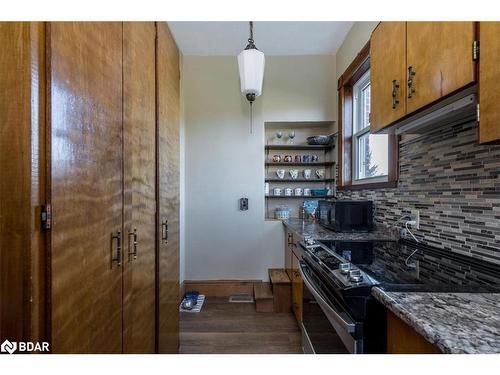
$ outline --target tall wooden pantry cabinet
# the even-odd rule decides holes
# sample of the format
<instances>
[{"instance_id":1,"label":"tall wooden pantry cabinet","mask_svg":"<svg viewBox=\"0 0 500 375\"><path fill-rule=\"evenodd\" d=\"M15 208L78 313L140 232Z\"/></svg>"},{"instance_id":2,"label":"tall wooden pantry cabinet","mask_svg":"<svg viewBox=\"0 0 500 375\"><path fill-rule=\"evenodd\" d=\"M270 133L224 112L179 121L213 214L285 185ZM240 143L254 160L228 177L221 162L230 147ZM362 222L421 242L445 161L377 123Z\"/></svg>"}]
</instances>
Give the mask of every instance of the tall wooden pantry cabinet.
<instances>
[{"instance_id":1,"label":"tall wooden pantry cabinet","mask_svg":"<svg viewBox=\"0 0 500 375\"><path fill-rule=\"evenodd\" d=\"M166 23L81 22L77 23L0 23L1 54L0 141L0 246L0 338L15 341L49 341L53 353L131 353L178 352L179 230L179 53Z\"/></svg>"}]
</instances>

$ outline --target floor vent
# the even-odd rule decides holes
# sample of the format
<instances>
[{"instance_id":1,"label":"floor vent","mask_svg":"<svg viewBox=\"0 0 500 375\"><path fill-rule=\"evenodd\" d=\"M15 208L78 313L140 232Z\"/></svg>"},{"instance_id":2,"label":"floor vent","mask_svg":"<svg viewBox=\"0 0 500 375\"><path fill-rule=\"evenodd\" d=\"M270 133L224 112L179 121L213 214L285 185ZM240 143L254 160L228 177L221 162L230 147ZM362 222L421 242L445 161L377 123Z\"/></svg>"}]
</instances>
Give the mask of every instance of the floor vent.
<instances>
[{"instance_id":1,"label":"floor vent","mask_svg":"<svg viewBox=\"0 0 500 375\"><path fill-rule=\"evenodd\" d=\"M237 294L235 295L231 295L229 298L229 302L232 303L254 303L254 299L252 295L246 294Z\"/></svg>"}]
</instances>

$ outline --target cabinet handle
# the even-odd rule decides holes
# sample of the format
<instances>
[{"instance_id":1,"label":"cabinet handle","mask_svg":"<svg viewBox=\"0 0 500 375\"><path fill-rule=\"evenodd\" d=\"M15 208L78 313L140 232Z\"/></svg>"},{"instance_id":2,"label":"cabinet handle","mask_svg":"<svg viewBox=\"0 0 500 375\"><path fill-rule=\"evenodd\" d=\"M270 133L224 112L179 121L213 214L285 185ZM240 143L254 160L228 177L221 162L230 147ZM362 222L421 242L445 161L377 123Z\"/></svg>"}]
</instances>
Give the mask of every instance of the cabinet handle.
<instances>
[{"instance_id":1,"label":"cabinet handle","mask_svg":"<svg viewBox=\"0 0 500 375\"><path fill-rule=\"evenodd\" d=\"M116 238L116 244L117 242L116 249L116 257L112 257L112 263L115 262L116 262L119 267L121 266L121 256L122 258L121 251L122 251L121 244L121 231L118 231L116 235L113 235L112 233L112 243Z\"/></svg>"},{"instance_id":2,"label":"cabinet handle","mask_svg":"<svg viewBox=\"0 0 500 375\"><path fill-rule=\"evenodd\" d=\"M408 79L407 83L408 89L408 98L412 98L412 95L416 92L414 86L414 79L413 79L416 74L416 71L414 71L412 66L409 66L408 69Z\"/></svg>"},{"instance_id":3,"label":"cabinet handle","mask_svg":"<svg viewBox=\"0 0 500 375\"><path fill-rule=\"evenodd\" d=\"M129 248L128 252L129 258L130 261L130 257L133 256L133 260L136 260L137 258L137 253L138 239L137 230L135 227L133 231L128 233L129 239ZM130 246L131 242L133 245L133 251L130 251ZM130 241L130 236L132 236L132 241Z\"/></svg>"},{"instance_id":4,"label":"cabinet handle","mask_svg":"<svg viewBox=\"0 0 500 375\"><path fill-rule=\"evenodd\" d=\"M396 80L393 80L392 83L392 109L396 109L396 107L399 103L399 100L397 99L398 95L398 90L400 86L399 85Z\"/></svg>"},{"instance_id":5,"label":"cabinet handle","mask_svg":"<svg viewBox=\"0 0 500 375\"><path fill-rule=\"evenodd\" d=\"M164 222L162 222L162 234L161 238L162 240L165 244L168 243L168 221L166 218Z\"/></svg>"}]
</instances>

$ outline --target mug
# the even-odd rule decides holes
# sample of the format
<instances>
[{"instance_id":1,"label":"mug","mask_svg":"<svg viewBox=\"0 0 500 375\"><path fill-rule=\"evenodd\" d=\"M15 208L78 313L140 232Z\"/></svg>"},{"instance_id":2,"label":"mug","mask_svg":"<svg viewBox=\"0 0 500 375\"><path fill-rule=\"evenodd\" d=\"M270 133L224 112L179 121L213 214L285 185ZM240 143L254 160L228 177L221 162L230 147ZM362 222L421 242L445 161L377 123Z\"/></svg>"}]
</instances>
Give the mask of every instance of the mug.
<instances>
[{"instance_id":1,"label":"mug","mask_svg":"<svg viewBox=\"0 0 500 375\"><path fill-rule=\"evenodd\" d=\"M296 155L294 159L294 160L296 163L300 163L302 160L302 159L301 155Z\"/></svg>"},{"instance_id":2,"label":"mug","mask_svg":"<svg viewBox=\"0 0 500 375\"><path fill-rule=\"evenodd\" d=\"M295 169L293 169L289 171L289 173L292 179L296 179L298 178L299 170Z\"/></svg>"},{"instance_id":3,"label":"mug","mask_svg":"<svg viewBox=\"0 0 500 375\"><path fill-rule=\"evenodd\" d=\"M272 159L274 163L275 162L281 162L282 158L281 159L281 155L274 155Z\"/></svg>"},{"instance_id":4,"label":"mug","mask_svg":"<svg viewBox=\"0 0 500 375\"><path fill-rule=\"evenodd\" d=\"M274 188L273 191L273 195L276 196L281 196L282 194L282 189L280 188Z\"/></svg>"},{"instance_id":5,"label":"mug","mask_svg":"<svg viewBox=\"0 0 500 375\"><path fill-rule=\"evenodd\" d=\"M311 155L306 155L308 154L302 156L302 161L303 163L307 163L311 162Z\"/></svg>"},{"instance_id":6,"label":"mug","mask_svg":"<svg viewBox=\"0 0 500 375\"><path fill-rule=\"evenodd\" d=\"M293 161L293 159L291 155L286 155L284 158L284 162L288 162L288 163Z\"/></svg>"},{"instance_id":7,"label":"mug","mask_svg":"<svg viewBox=\"0 0 500 375\"><path fill-rule=\"evenodd\" d=\"M305 179L310 179L311 177L311 171L312 173L311 169L306 169L303 171L303 175Z\"/></svg>"},{"instance_id":8,"label":"mug","mask_svg":"<svg viewBox=\"0 0 500 375\"><path fill-rule=\"evenodd\" d=\"M302 188L295 188L294 195L297 196L302 196L304 191Z\"/></svg>"},{"instance_id":9,"label":"mug","mask_svg":"<svg viewBox=\"0 0 500 375\"><path fill-rule=\"evenodd\" d=\"M310 196L311 194L311 189L309 188L305 188L303 192L303 195L306 196Z\"/></svg>"},{"instance_id":10,"label":"mug","mask_svg":"<svg viewBox=\"0 0 500 375\"><path fill-rule=\"evenodd\" d=\"M292 196L293 192L293 189L291 188L285 188L285 196Z\"/></svg>"},{"instance_id":11,"label":"mug","mask_svg":"<svg viewBox=\"0 0 500 375\"><path fill-rule=\"evenodd\" d=\"M323 169L319 169L315 171L316 175L319 179L321 179L325 177L325 170Z\"/></svg>"},{"instance_id":12,"label":"mug","mask_svg":"<svg viewBox=\"0 0 500 375\"><path fill-rule=\"evenodd\" d=\"M311 155L311 162L317 162L319 161L319 157L316 155Z\"/></svg>"},{"instance_id":13,"label":"mug","mask_svg":"<svg viewBox=\"0 0 500 375\"><path fill-rule=\"evenodd\" d=\"M283 169L278 169L277 171L276 169L276 174L279 179L283 179L285 175L285 170Z\"/></svg>"}]
</instances>

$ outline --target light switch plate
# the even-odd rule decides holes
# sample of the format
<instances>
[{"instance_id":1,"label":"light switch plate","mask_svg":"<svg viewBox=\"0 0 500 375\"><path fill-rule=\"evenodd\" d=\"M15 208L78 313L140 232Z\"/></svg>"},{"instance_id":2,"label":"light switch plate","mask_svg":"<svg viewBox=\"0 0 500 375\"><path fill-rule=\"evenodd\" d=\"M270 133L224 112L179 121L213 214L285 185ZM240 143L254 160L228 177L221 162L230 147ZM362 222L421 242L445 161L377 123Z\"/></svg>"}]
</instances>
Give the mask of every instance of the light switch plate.
<instances>
[{"instance_id":1,"label":"light switch plate","mask_svg":"<svg viewBox=\"0 0 500 375\"><path fill-rule=\"evenodd\" d=\"M248 198L240 198L239 203L239 208L241 211L245 211L249 209L249 207Z\"/></svg>"}]
</instances>

